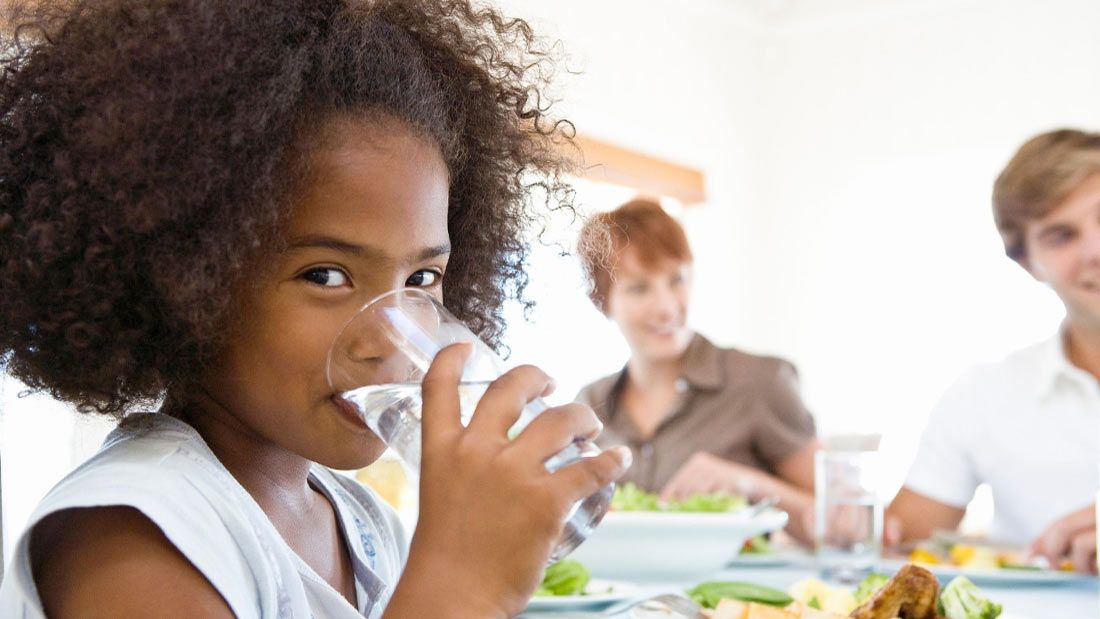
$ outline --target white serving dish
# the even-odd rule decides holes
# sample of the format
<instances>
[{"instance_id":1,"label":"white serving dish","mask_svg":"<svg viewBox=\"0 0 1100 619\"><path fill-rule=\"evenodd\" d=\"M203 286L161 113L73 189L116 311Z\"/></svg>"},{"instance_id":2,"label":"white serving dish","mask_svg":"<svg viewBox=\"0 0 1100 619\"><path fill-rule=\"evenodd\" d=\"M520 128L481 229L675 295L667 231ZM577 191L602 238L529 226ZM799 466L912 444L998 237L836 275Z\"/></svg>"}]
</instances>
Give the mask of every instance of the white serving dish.
<instances>
[{"instance_id":1,"label":"white serving dish","mask_svg":"<svg viewBox=\"0 0 1100 619\"><path fill-rule=\"evenodd\" d=\"M724 513L655 512L609 512L587 540L570 556L588 567L593 576L607 578L626 578L638 580L667 580L706 576L719 571L738 555L745 541L752 536L782 528L788 521L787 513L772 507L755 514L750 509Z\"/></svg>"}]
</instances>

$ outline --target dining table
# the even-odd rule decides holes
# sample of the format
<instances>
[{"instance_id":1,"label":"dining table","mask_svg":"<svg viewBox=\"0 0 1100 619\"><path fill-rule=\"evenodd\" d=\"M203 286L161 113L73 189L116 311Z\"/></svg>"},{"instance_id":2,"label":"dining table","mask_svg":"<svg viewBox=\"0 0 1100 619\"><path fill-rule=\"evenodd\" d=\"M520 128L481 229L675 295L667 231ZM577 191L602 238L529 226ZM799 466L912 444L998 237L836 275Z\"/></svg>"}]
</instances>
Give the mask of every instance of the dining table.
<instances>
[{"instance_id":1,"label":"dining table","mask_svg":"<svg viewBox=\"0 0 1100 619\"><path fill-rule=\"evenodd\" d=\"M1015 580L1003 582L979 582L981 589L992 600L1003 605L1001 619L1094 619L1100 616L1100 587L1095 576L1077 575L1056 583L1028 583ZM764 566L732 566L715 573L697 575L687 578L677 575L662 575L656 571L642 580L635 577L621 580L632 584L630 598L639 600L662 593L684 593L686 589L705 581L735 581L752 583L787 590L795 583L810 578L820 578L813 561L795 561L778 565ZM584 617L633 618L630 610L607 614L597 605L586 607L581 605L575 608L563 608L552 611L528 611L520 616L529 619L580 619ZM825 580L835 587L841 584ZM673 619L677 616L669 613L668 618ZM607 575L607 579L614 579L614 575Z\"/></svg>"}]
</instances>

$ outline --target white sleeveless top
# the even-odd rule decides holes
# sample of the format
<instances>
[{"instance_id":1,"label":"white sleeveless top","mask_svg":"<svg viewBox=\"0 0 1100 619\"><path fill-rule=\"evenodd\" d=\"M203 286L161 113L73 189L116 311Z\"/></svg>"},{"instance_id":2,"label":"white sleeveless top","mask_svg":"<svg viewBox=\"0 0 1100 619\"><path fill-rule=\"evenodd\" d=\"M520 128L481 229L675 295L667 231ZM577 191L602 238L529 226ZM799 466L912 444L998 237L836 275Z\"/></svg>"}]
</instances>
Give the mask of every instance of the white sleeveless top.
<instances>
[{"instance_id":1,"label":"white sleeveless top","mask_svg":"<svg viewBox=\"0 0 1100 619\"><path fill-rule=\"evenodd\" d=\"M37 618L45 616L33 581L29 558L29 530L47 515L67 508L123 505L138 509L161 529L167 537L215 587L239 619L278 618L355 619L379 617L394 588L407 554L407 539L395 513L372 492L356 482L314 463L309 481L333 503L350 554L355 578L357 607L352 606L289 547L256 502L214 456L199 434L184 422L161 414L147 413L128 416L107 438L99 452L60 482L40 503L16 545L13 559L0 586L0 618Z\"/></svg>"}]
</instances>

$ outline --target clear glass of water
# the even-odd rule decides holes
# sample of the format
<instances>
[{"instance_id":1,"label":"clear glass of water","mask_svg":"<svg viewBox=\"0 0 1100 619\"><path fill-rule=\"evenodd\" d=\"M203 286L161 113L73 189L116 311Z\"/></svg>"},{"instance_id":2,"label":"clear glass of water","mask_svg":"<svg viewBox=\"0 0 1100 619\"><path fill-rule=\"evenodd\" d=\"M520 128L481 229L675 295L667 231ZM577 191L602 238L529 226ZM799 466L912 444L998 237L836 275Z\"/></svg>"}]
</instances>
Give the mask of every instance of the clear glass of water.
<instances>
[{"instance_id":1,"label":"clear glass of water","mask_svg":"<svg viewBox=\"0 0 1100 619\"><path fill-rule=\"evenodd\" d=\"M421 382L436 354L449 345L462 342L473 344L473 350L466 362L459 387L461 420L464 425L470 421L478 402L490 384L506 370L502 360L432 296L421 289L409 288L388 292L372 300L360 310L335 339L329 351L327 373L329 384L338 395L337 403L356 415L414 471L419 471L421 459ZM551 556L550 561L560 560L582 543L597 525L609 507L614 485L609 485L574 505L566 518L562 535ZM573 443L543 463L552 472L586 457L597 455L601 452L591 441L578 437ZM509 435L514 436L547 407L539 398L526 406Z\"/></svg>"},{"instance_id":2,"label":"clear glass of water","mask_svg":"<svg viewBox=\"0 0 1100 619\"><path fill-rule=\"evenodd\" d=\"M875 569L881 557L881 546L883 523L883 504L879 488L879 456L875 451L842 451L820 450L815 455L815 542L818 565L823 577L846 583L856 582Z\"/></svg>"}]
</instances>

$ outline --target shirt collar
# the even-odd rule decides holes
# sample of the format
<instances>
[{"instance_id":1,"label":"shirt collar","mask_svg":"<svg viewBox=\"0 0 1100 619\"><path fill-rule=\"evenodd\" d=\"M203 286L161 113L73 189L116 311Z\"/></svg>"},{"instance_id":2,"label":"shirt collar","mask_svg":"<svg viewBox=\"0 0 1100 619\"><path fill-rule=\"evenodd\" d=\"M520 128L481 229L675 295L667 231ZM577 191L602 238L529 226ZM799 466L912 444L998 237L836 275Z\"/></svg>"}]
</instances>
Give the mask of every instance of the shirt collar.
<instances>
[{"instance_id":1,"label":"shirt collar","mask_svg":"<svg viewBox=\"0 0 1100 619\"><path fill-rule=\"evenodd\" d=\"M695 333L684 354L682 368L682 377L694 388L702 390L715 390L722 386L724 371L721 350L704 337Z\"/></svg>"},{"instance_id":2,"label":"shirt collar","mask_svg":"<svg viewBox=\"0 0 1100 619\"><path fill-rule=\"evenodd\" d=\"M1064 324L1056 334L1043 344L1041 353L1039 357L1039 368L1036 385L1036 394L1041 399L1048 397L1056 388L1060 381L1068 381L1082 385L1089 380L1095 380L1088 374L1074 365L1068 358L1065 347L1066 332Z\"/></svg>"},{"instance_id":3,"label":"shirt collar","mask_svg":"<svg viewBox=\"0 0 1100 619\"><path fill-rule=\"evenodd\" d=\"M724 368L721 350L704 337L696 333L692 337L684 353L680 379L690 388L702 390L714 390L722 387ZM614 418L618 411L618 402L627 379L629 363L606 386L607 392L594 394L597 401L608 401L614 403L609 408L609 418Z\"/></svg>"}]
</instances>

